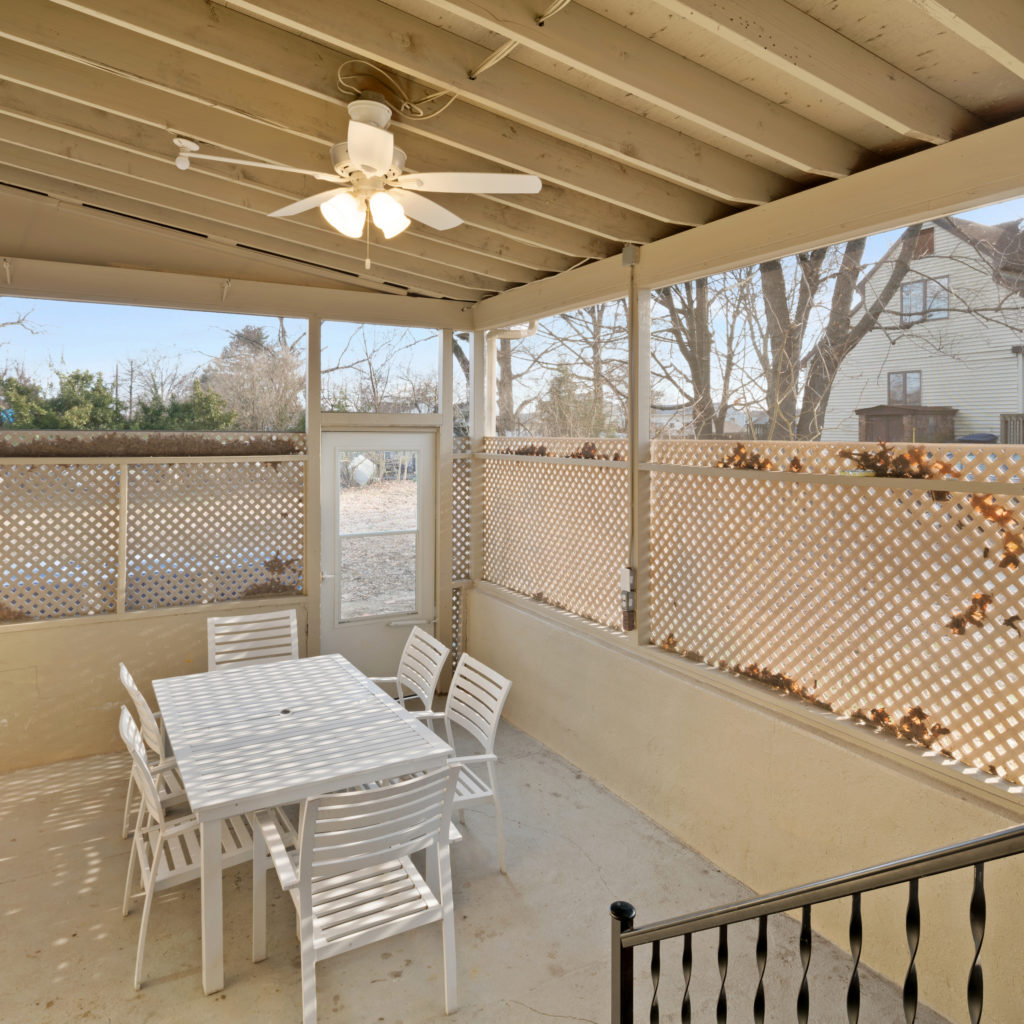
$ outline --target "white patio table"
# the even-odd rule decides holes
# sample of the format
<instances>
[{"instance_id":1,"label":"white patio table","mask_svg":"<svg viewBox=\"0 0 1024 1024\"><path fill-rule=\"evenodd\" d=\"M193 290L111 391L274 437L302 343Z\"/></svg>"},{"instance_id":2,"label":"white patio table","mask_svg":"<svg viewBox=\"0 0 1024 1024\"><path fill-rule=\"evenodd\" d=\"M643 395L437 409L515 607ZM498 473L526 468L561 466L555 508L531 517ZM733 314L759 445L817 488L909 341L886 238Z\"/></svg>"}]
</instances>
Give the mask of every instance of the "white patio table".
<instances>
[{"instance_id":1,"label":"white patio table","mask_svg":"<svg viewBox=\"0 0 1024 1024\"><path fill-rule=\"evenodd\" d=\"M201 824L202 946L204 992L209 994L224 988L222 899L221 820L230 815L280 805L382 778L443 766L452 752L449 746L338 654L252 665L155 680L153 686L189 801Z\"/></svg>"}]
</instances>

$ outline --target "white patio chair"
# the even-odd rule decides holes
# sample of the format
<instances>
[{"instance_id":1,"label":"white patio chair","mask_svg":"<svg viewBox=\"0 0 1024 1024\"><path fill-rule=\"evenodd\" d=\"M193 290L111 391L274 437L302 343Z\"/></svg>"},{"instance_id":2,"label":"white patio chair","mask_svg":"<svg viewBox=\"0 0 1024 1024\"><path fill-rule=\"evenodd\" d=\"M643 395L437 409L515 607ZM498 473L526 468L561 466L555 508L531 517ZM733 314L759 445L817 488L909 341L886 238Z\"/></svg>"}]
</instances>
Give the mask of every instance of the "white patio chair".
<instances>
[{"instance_id":1,"label":"white patio chair","mask_svg":"<svg viewBox=\"0 0 1024 1024\"><path fill-rule=\"evenodd\" d=\"M295 609L283 609L279 611L232 616L210 617L207 621L208 645L208 670L227 667L244 662L256 660L269 661L299 658L297 621Z\"/></svg>"},{"instance_id":2,"label":"white patio chair","mask_svg":"<svg viewBox=\"0 0 1024 1024\"><path fill-rule=\"evenodd\" d=\"M369 789L357 789L306 800L302 806L296 851L290 853L278 823L281 815L268 811L256 812L254 838L253 959L257 962L266 958L266 870L260 870L266 849L284 890L290 892L296 907L300 942L303 1023L316 1024L316 965L319 961L436 921L442 921L445 1011L454 1012L457 1000L454 922L448 835L458 768L449 767ZM411 855L426 850L427 879L414 866Z\"/></svg>"},{"instance_id":3,"label":"white patio chair","mask_svg":"<svg viewBox=\"0 0 1024 1024\"><path fill-rule=\"evenodd\" d=\"M141 735L147 750L146 761L155 780L161 804L168 810L187 806L188 801L174 758L167 755L167 744L160 719L152 710L124 664L119 663L120 679L134 706ZM134 766L130 774L123 816L122 839L128 836L132 805L137 788Z\"/></svg>"},{"instance_id":4,"label":"white patio chair","mask_svg":"<svg viewBox=\"0 0 1024 1024\"><path fill-rule=\"evenodd\" d=\"M172 821L167 820L147 761L144 743L137 727L126 707L122 706L119 725L120 733L132 757L136 780L142 798L134 831L121 913L127 917L132 899L143 896L144 900L135 965L134 988L140 989L144 948L154 893L200 878L200 840L199 822L192 813ZM245 815L234 815L224 821L222 828L222 865L226 868L251 860L253 852L251 824ZM271 819L277 822L282 844L294 846L295 834L283 812L271 812ZM142 890L133 893L133 884L137 868Z\"/></svg>"},{"instance_id":5,"label":"white patio chair","mask_svg":"<svg viewBox=\"0 0 1024 1024\"><path fill-rule=\"evenodd\" d=\"M423 711L431 711L434 694L441 672L449 654L449 648L419 627L412 628L403 650L395 677L371 677L375 683L394 683L397 693L397 700L407 709L409 699L419 700Z\"/></svg>"},{"instance_id":6,"label":"white patio chair","mask_svg":"<svg viewBox=\"0 0 1024 1024\"><path fill-rule=\"evenodd\" d=\"M481 753L455 755L449 763L461 767L454 805L459 814L460 823L465 824L464 808L491 801L494 805L500 872L506 873L505 849L502 818L497 785L494 743L502 711L512 682L463 652L453 675L444 712L424 716L433 719L444 718L447 742L456 748L454 726L460 726L479 746Z\"/></svg>"}]
</instances>

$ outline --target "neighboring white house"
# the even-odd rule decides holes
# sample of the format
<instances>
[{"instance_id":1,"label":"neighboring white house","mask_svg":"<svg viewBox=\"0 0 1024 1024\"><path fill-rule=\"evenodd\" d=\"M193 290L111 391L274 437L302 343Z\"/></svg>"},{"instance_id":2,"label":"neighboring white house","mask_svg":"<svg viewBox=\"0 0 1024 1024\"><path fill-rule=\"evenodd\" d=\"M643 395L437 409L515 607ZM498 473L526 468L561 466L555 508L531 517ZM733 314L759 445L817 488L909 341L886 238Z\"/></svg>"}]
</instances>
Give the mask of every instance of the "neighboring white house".
<instances>
[{"instance_id":1,"label":"neighboring white house","mask_svg":"<svg viewBox=\"0 0 1024 1024\"><path fill-rule=\"evenodd\" d=\"M994 280L997 276L1013 282L1004 272L1024 249L1023 222L988 226L951 217L952 230L937 222L923 226L909 272L879 322L842 364L833 385L824 420L822 441L857 441L859 426L856 410L887 406L953 407L956 411L953 432L956 438L981 434L999 436L1000 414L1024 412L1021 384L1023 356L1012 351L1024 341L1024 297ZM901 244L899 239L859 286L866 303L874 301Z\"/></svg>"}]
</instances>

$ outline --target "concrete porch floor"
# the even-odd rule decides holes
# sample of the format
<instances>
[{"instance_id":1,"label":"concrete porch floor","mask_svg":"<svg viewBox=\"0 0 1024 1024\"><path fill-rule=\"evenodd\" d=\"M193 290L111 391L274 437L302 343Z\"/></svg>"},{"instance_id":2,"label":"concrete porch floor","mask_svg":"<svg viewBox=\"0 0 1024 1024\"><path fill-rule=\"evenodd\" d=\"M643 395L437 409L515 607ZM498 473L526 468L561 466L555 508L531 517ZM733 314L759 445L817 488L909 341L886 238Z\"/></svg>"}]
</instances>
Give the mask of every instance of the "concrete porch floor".
<instances>
[{"instance_id":1,"label":"concrete porch floor","mask_svg":"<svg viewBox=\"0 0 1024 1024\"><path fill-rule=\"evenodd\" d=\"M0 978L0 1019L21 1024L62 1024L69 1021L299 1021L301 1017L298 950L291 901L270 881L268 960L256 965L250 961L251 868L236 869L225 875L225 990L209 998L201 993L198 882L158 896L151 918L141 992L134 991L131 980L139 913L122 918L119 910L129 847L119 834L128 758L108 755L0 775ZM468 811L463 841L453 848L459 1002L454 1020L467 1024L609 1021L609 903L623 897L637 905L641 924L750 895L748 890L524 733L503 724L498 743L508 851L508 876L497 873L493 820L489 810ZM413 1024L444 1021L439 924L329 960L317 968L319 1020ZM770 1021L792 1022L800 970L794 921L775 924L767 982ZM815 936L812 962L812 1021L844 1024L848 957ZM741 930L730 938L730 1020L751 1020L754 968L752 933ZM718 975L711 939L695 942L696 1020L713 1019ZM862 1022L903 1020L899 992L864 969ZM666 943L661 991L664 1019L679 1019L678 956ZM650 1000L646 951L638 955L637 1006ZM942 1018L922 1010L919 1024L942 1024Z\"/></svg>"}]
</instances>

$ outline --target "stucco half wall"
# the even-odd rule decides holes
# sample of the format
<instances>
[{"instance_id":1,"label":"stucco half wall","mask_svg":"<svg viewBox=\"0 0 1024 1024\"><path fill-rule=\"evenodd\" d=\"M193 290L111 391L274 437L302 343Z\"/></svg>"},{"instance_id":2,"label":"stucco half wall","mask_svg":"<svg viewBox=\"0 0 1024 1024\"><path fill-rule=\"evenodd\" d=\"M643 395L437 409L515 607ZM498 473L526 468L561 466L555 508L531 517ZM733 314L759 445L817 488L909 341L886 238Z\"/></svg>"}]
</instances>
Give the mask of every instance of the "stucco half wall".
<instances>
[{"instance_id":1,"label":"stucco half wall","mask_svg":"<svg viewBox=\"0 0 1024 1024\"><path fill-rule=\"evenodd\" d=\"M767 893L918 853L1008 827L1024 819L1024 799L984 776L974 777L933 757L765 689L659 651L640 651L632 637L618 637L539 604L483 585L467 591L467 650L513 680L505 716L759 893ZM922 940L917 962L922 1000L954 1021L966 1020L966 980L974 950L968 916L972 872L962 870L949 878L922 881ZM1018 923L1024 899L1020 858L987 867L988 921L983 951L986 1020L1018 1021L1024 1001L1024 977L1008 965L1020 962L1024 947ZM864 961L900 983L909 959L904 924L906 887L864 897ZM849 900L814 909L813 928L847 949ZM668 877L661 906L638 906L637 925L706 908L682 905ZM630 900L630 878L619 879L619 898Z\"/></svg>"},{"instance_id":2,"label":"stucco half wall","mask_svg":"<svg viewBox=\"0 0 1024 1024\"><path fill-rule=\"evenodd\" d=\"M212 615L249 614L281 607L281 603L247 602L242 605L186 608L13 625L0 627L0 771L8 771L124 749L117 732L118 707L127 700L118 675L118 662L124 662L148 700L153 701L151 679L207 670L206 619ZM305 601L296 602L301 654L305 655L306 619Z\"/></svg>"}]
</instances>

